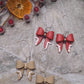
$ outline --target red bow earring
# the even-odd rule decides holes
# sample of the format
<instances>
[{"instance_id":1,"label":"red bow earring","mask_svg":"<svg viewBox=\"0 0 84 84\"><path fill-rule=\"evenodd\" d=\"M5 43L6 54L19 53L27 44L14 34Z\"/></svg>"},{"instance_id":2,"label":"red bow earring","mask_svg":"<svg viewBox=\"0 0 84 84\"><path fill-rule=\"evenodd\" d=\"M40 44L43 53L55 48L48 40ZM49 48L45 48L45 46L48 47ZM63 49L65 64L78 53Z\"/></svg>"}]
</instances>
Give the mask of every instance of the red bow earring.
<instances>
[{"instance_id":1,"label":"red bow earring","mask_svg":"<svg viewBox=\"0 0 84 84\"><path fill-rule=\"evenodd\" d=\"M39 27L39 28L36 33L37 37L35 37L36 41L35 45L39 45L43 38L45 38L44 47L46 50L47 48L49 43L50 44L52 43L49 41L53 40L54 34L54 32L52 32L54 31L44 32L43 28Z\"/></svg>"},{"instance_id":2,"label":"red bow earring","mask_svg":"<svg viewBox=\"0 0 84 84\"><path fill-rule=\"evenodd\" d=\"M74 39L73 34L69 34L66 38L65 36L61 34L57 34L56 39L57 46L59 50L59 54L61 52L63 47L63 43L65 43L67 52L69 53L70 51L70 47L73 45L71 45L74 41Z\"/></svg>"}]
</instances>

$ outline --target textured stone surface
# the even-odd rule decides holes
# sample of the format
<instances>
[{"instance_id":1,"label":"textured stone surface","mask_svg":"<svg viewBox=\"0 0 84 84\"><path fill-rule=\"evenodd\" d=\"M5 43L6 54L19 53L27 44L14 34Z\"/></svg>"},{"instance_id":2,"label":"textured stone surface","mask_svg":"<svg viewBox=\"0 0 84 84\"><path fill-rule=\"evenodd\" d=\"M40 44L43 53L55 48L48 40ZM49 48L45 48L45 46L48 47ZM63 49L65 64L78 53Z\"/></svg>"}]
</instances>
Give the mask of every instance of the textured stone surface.
<instances>
[{"instance_id":1,"label":"textured stone surface","mask_svg":"<svg viewBox=\"0 0 84 84\"><path fill-rule=\"evenodd\" d=\"M21 20L15 19L15 26L14 28L10 28L10 27L6 25L6 33L2 36L0 36L0 84L24 84L22 83L29 84L35 84L35 75L38 74L47 75L55 75L55 84L83 84L84 82L84 45L84 22L84 0L59 0L55 3L52 3L48 0L47 0L47 4L41 9L40 16L34 16L30 24L26 24L25 22ZM17 81L16 68L16 60L20 59L24 61L26 60L26 57L29 58L29 56L32 56L32 59L35 60L36 64L36 68L35 72L37 73L33 76L33 78L32 82L27 81L26 70L23 77L21 81ZM71 50L71 53L67 54L64 44L63 50L61 54L59 54L57 49L56 46L55 40L57 32L58 33L62 33L62 34L67 31L69 31L69 32L74 34L75 41ZM39 26L43 27L45 31L54 30L55 32L54 41L52 41L52 45L49 45L48 49L46 50L45 51L43 47L44 39L43 40L39 46L35 46L34 43L34 39L36 31L37 30ZM8 14L3 17L6 17L2 19L2 24ZM46 73L41 73L41 71L43 71Z\"/></svg>"}]
</instances>

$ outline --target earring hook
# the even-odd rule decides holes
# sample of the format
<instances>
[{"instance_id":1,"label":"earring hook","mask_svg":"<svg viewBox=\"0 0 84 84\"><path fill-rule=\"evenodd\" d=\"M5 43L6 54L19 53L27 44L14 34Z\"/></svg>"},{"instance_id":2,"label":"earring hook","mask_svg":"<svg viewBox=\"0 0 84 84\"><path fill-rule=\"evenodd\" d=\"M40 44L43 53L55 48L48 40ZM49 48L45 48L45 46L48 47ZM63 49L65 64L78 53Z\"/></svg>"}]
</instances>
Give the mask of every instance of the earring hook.
<instances>
[{"instance_id":1,"label":"earring hook","mask_svg":"<svg viewBox=\"0 0 84 84\"><path fill-rule=\"evenodd\" d=\"M52 26L53 28L54 19L51 24L52 25L48 25L46 22L47 20L46 16L43 20L43 22L45 26L45 30L47 33L50 29L51 31Z\"/></svg>"},{"instance_id":2,"label":"earring hook","mask_svg":"<svg viewBox=\"0 0 84 84\"><path fill-rule=\"evenodd\" d=\"M63 35L64 35L64 38L65 36L66 38L69 33L69 31L65 31Z\"/></svg>"},{"instance_id":3,"label":"earring hook","mask_svg":"<svg viewBox=\"0 0 84 84\"><path fill-rule=\"evenodd\" d=\"M30 48L29 56L30 54L29 59L29 60L33 60L33 50L31 45L29 46Z\"/></svg>"}]
</instances>

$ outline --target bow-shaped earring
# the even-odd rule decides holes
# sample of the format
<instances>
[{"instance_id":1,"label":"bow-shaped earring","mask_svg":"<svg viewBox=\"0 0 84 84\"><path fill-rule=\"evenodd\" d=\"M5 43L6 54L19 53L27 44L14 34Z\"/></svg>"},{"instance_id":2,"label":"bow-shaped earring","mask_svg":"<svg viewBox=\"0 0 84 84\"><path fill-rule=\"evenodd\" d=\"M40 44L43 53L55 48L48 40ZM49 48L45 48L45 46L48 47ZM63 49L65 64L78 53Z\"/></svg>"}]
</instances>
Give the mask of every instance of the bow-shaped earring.
<instances>
[{"instance_id":1,"label":"bow-shaped earring","mask_svg":"<svg viewBox=\"0 0 84 84\"><path fill-rule=\"evenodd\" d=\"M66 38L65 36L61 34L57 34L56 39L57 47L59 48L59 52L61 52L63 47L63 43L67 44L66 45L66 49L69 54L70 51L70 47L73 45L71 45L74 41L74 39L73 34L69 34Z\"/></svg>"},{"instance_id":2,"label":"bow-shaped earring","mask_svg":"<svg viewBox=\"0 0 84 84\"><path fill-rule=\"evenodd\" d=\"M45 78L40 75L37 75L36 78L36 84L46 84L44 83L49 84L54 84L54 76L52 76Z\"/></svg>"},{"instance_id":3,"label":"bow-shaped earring","mask_svg":"<svg viewBox=\"0 0 84 84\"><path fill-rule=\"evenodd\" d=\"M39 45L43 38L45 38L44 47L46 50L48 46L48 44L51 44L51 42L49 41L53 40L54 34L54 32L53 31L45 32L44 32L43 28L39 27L36 33L37 37L35 37L36 41L35 45Z\"/></svg>"},{"instance_id":4,"label":"bow-shaped earring","mask_svg":"<svg viewBox=\"0 0 84 84\"><path fill-rule=\"evenodd\" d=\"M32 77L33 74L34 76L34 72L31 70L35 70L35 65L34 61L30 61L29 63L23 63L22 61L18 60L16 63L16 68L20 71L15 72L18 74L18 80L20 80L23 76L24 70L27 70L27 76L30 81L31 81Z\"/></svg>"}]
</instances>

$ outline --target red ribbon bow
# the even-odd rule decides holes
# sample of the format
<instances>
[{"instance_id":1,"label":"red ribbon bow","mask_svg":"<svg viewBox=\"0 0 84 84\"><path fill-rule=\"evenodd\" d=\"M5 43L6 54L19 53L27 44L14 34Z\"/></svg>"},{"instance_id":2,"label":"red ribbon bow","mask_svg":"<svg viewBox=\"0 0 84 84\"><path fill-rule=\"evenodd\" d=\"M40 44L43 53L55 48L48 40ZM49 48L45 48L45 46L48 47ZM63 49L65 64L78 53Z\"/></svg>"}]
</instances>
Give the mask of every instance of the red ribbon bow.
<instances>
[{"instance_id":1,"label":"red ribbon bow","mask_svg":"<svg viewBox=\"0 0 84 84\"><path fill-rule=\"evenodd\" d=\"M61 52L63 47L63 43L67 44L66 45L66 49L69 54L70 51L70 47L73 45L71 45L74 41L74 39L73 34L69 34L67 37L63 37L65 36L61 34L57 34L56 40L57 44L58 49L59 47L59 52Z\"/></svg>"},{"instance_id":2,"label":"red ribbon bow","mask_svg":"<svg viewBox=\"0 0 84 84\"><path fill-rule=\"evenodd\" d=\"M43 28L39 27L36 33L37 37L36 38L35 37L36 41L35 45L39 45L43 38L45 38L44 47L46 50L48 46L48 44L52 44L50 42L52 39L53 41L54 33L53 31L46 32L48 33L44 32Z\"/></svg>"}]
</instances>

